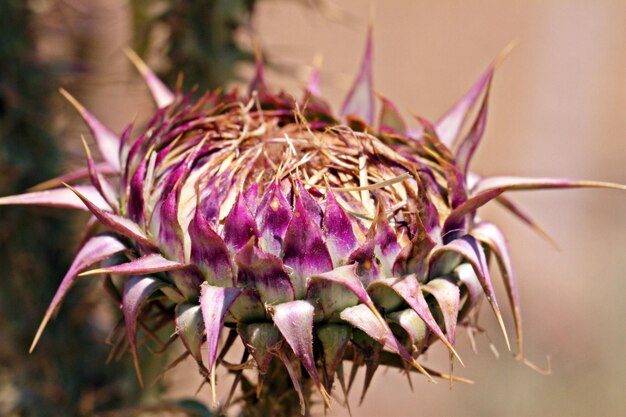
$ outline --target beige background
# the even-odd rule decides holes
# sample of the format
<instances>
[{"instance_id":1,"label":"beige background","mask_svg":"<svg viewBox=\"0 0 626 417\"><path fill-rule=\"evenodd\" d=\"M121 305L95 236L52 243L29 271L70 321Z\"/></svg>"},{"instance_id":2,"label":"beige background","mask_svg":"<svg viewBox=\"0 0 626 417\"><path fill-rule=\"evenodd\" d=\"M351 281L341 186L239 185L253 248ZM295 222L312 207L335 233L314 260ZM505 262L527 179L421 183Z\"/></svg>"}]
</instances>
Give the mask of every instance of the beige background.
<instances>
[{"instance_id":1,"label":"beige background","mask_svg":"<svg viewBox=\"0 0 626 417\"><path fill-rule=\"evenodd\" d=\"M472 169L486 175L560 176L626 182L626 1L430 1L390 0L377 2L375 34L375 87L404 109L436 120L473 82L503 47L516 38L520 43L496 74L487 132ZM458 345L468 367L455 372L476 381L475 385L428 384L423 378L414 377L414 393L397 372L380 370L362 407L357 406L360 384L351 393L354 416L626 416L626 303L626 194L613 191L533 191L513 195L562 245L559 252L497 207L486 207L481 214L500 225L508 235L521 293L527 356L542 366L550 355L554 375L543 376L516 362L507 351L490 314L483 314L483 322L501 355L494 359L485 336L478 339L479 355L472 354L465 334L460 334ZM361 59L369 10L369 1L336 1L337 8L308 9L292 1L263 1L253 24L262 47L274 63L288 72L271 76L273 84L293 91L305 81L308 67L317 51L324 56L322 85L324 93L338 109ZM128 18L123 0L97 1L101 10L81 30L92 31L99 50L90 57L97 70L90 85L88 80L83 98L98 116L119 130L139 110L140 117L150 113L150 107L137 107L145 90L129 77L120 47L128 42ZM172 397L193 395L198 378L191 365L170 376ZM446 356L438 345L426 363L447 370ZM68 147L80 154L77 133L68 136ZM348 416L347 411L336 403L328 416ZM509 329L514 330L508 311L505 318ZM209 400L208 390L201 391L199 398ZM503 305L506 298L498 283Z\"/></svg>"},{"instance_id":2,"label":"beige background","mask_svg":"<svg viewBox=\"0 0 626 417\"><path fill-rule=\"evenodd\" d=\"M375 17L375 87L405 109L435 120L468 88L504 46L516 38L519 44L496 74L486 136L472 167L484 175L562 176L626 182L626 2L611 1L392 1L377 1ZM614 191L531 191L513 195L562 245L558 252L497 207L486 208L482 214L500 224L508 236L521 290L527 355L544 366L546 354L552 357L553 375L544 377L519 364L509 355L490 314L483 314L483 321L502 356L495 360L485 338L479 338L479 356L473 355L463 334L458 343L468 368L456 372L477 381L472 387L456 383L451 391L445 382L432 386L418 376L412 393L404 377L394 372L379 372L362 407L356 408L361 386L356 387L351 399L355 416L515 416L626 415L626 307L622 298L626 295L626 195ZM270 59L298 67L308 64L316 52L324 54L323 88L337 109L360 61L370 3L355 0L335 2L354 19L333 21L284 2L264 2L255 24ZM336 417L348 414L338 406L329 414ZM447 365L434 354L433 362ZM509 313L506 324L513 330Z\"/></svg>"}]
</instances>

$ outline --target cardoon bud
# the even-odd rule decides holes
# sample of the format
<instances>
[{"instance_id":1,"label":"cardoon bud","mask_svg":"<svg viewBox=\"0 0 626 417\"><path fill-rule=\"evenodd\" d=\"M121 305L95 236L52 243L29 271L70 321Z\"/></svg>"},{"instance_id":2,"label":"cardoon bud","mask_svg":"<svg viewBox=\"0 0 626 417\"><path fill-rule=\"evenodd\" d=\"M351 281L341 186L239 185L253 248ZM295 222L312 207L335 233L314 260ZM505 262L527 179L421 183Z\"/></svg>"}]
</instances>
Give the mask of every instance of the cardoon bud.
<instances>
[{"instance_id":1,"label":"cardoon bud","mask_svg":"<svg viewBox=\"0 0 626 417\"><path fill-rule=\"evenodd\" d=\"M305 413L310 392L316 390L327 406L336 378L345 394L351 381L345 381L343 363L347 360L366 369L365 391L380 364L418 371L431 381L435 378L464 380L420 365L420 356L438 341L450 351L450 360L462 362L454 347L458 326L474 326L473 316L485 297L509 344L488 266L489 257L495 259L500 269L515 324L518 356L522 359L522 321L516 286L505 238L497 226L476 216L477 209L495 198L534 229L539 226L502 194L513 190L586 187L626 188L617 184L559 179L504 177L479 178L468 168L485 129L490 87L496 64L490 65L474 86L434 124L420 117L411 129L390 100L374 93L372 82L372 49L370 33L360 71L337 116L321 96L317 70L301 98L273 92L266 83L261 62L247 94L211 92L195 100L192 93L172 92L133 54L129 54L146 81L158 108L147 127L135 136L131 125L118 137L64 91L83 118L97 143L102 161L96 162L86 146L87 168L46 183L55 187L0 199L0 204L33 204L87 210L93 215L86 239L52 301L33 342L31 351L68 291L81 275L104 275L107 288L120 300L130 350L138 370L138 329L154 329L169 323L214 390L216 370L221 364L236 373L235 383L240 382L242 369L252 365L258 377L257 386L243 385L257 394L268 415L290 415L294 405L263 388L287 377L293 386L296 411ZM239 337L245 348L241 368L225 362L223 356Z\"/></svg>"}]
</instances>

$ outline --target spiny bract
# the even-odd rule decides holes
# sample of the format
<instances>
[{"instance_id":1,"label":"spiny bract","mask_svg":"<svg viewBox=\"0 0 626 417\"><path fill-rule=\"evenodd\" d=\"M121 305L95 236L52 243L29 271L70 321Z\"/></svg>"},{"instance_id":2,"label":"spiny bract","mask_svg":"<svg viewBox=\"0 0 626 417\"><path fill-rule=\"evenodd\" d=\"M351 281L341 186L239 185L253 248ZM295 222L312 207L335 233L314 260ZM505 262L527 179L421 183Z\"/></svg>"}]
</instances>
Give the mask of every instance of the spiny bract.
<instances>
[{"instance_id":1,"label":"spiny bract","mask_svg":"<svg viewBox=\"0 0 626 417\"><path fill-rule=\"evenodd\" d=\"M454 349L457 325L472 327L481 298L485 295L507 339L488 267L489 256L497 260L513 313L519 354L522 358L521 318L515 281L503 235L494 224L478 219L476 209L495 198L533 228L542 230L501 193L508 190L581 187L623 187L609 183L503 177L481 178L467 170L485 127L489 93L495 62L459 102L434 125L419 117L419 128L409 129L392 102L379 95L381 110L375 118L375 94L372 87L371 32L360 72L342 108L341 117L336 117L319 93L319 74L316 69L302 99L272 93L266 84L261 63L245 98L236 93L207 93L195 102L192 93L170 92L138 58L130 53L154 96L158 110L141 135L133 139L130 126L119 138L65 92L84 118L98 146L103 162L95 162L87 150L87 168L44 184L48 189L0 199L0 204L37 204L89 210L93 215L88 236L50 304L32 346L74 282L82 275L105 274L108 289L120 299L130 348L136 364L138 324L149 330L173 322L178 336L214 388L215 367L224 362L218 348L224 328L229 333L223 353L239 335L257 368L260 382L274 359L283 362L304 407L302 380L314 383L327 404L336 373L343 387L343 358L366 367L366 388L380 363L418 370L427 377L454 378L422 367L416 359L438 340L460 361ZM102 262L100 269L87 269ZM200 353L205 342L207 355Z\"/></svg>"}]
</instances>

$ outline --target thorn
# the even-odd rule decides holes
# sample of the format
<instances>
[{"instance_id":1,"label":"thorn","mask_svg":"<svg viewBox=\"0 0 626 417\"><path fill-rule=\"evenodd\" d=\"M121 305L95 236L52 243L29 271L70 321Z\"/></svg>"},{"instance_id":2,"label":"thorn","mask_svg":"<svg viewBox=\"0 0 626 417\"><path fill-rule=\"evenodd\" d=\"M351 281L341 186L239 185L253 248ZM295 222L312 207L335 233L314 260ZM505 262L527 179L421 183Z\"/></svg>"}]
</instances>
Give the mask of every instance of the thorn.
<instances>
[{"instance_id":1,"label":"thorn","mask_svg":"<svg viewBox=\"0 0 626 417\"><path fill-rule=\"evenodd\" d=\"M105 268L98 268L90 270L89 270L78 274L78 277L83 277L92 275L103 274L108 272L109 271Z\"/></svg>"},{"instance_id":2,"label":"thorn","mask_svg":"<svg viewBox=\"0 0 626 417\"><path fill-rule=\"evenodd\" d=\"M88 145L84 136L84 135L81 134L80 136L84 149L86 156L88 160L92 160L92 156Z\"/></svg>"},{"instance_id":3,"label":"thorn","mask_svg":"<svg viewBox=\"0 0 626 417\"><path fill-rule=\"evenodd\" d=\"M352 416L348 395L348 391L346 388L344 373L343 368L343 362L340 362L338 367L337 370L337 374L340 384L344 397L344 403L348 411L350 417L352 417Z\"/></svg>"},{"instance_id":4,"label":"thorn","mask_svg":"<svg viewBox=\"0 0 626 417\"><path fill-rule=\"evenodd\" d=\"M412 393L414 393L414 387L411 376L410 369L410 367L409 369L403 361L403 371L405 374L407 378L407 381L409 385L409 387Z\"/></svg>"},{"instance_id":5,"label":"thorn","mask_svg":"<svg viewBox=\"0 0 626 417\"><path fill-rule=\"evenodd\" d=\"M511 52L517 45L519 43L519 39L515 38L509 42L502 50L498 55L494 61L494 70L497 69L508 56Z\"/></svg>"},{"instance_id":6,"label":"thorn","mask_svg":"<svg viewBox=\"0 0 626 417\"><path fill-rule=\"evenodd\" d=\"M169 89L154 73L137 54L138 53L127 47L124 48L124 52L133 65L135 66L144 79L158 108L160 109L168 106L174 101L175 96Z\"/></svg>"},{"instance_id":7,"label":"thorn","mask_svg":"<svg viewBox=\"0 0 626 417\"><path fill-rule=\"evenodd\" d=\"M478 354L478 352L475 338L474 334L474 330L473 328L468 326L467 328L467 332L471 347L474 354Z\"/></svg>"},{"instance_id":8,"label":"thorn","mask_svg":"<svg viewBox=\"0 0 626 417\"><path fill-rule=\"evenodd\" d=\"M318 70L322 67L323 63L323 55L320 51L316 52L314 56L312 65L314 69Z\"/></svg>"},{"instance_id":9,"label":"thorn","mask_svg":"<svg viewBox=\"0 0 626 417\"><path fill-rule=\"evenodd\" d=\"M428 372L414 359L410 362L412 366L418 370L421 373L428 378L429 382L433 383L437 383L436 382Z\"/></svg>"},{"instance_id":10,"label":"thorn","mask_svg":"<svg viewBox=\"0 0 626 417\"><path fill-rule=\"evenodd\" d=\"M500 312L499 309L495 309L495 313L500 327L506 342L507 347L509 351L511 351L511 347L503 320Z\"/></svg>"},{"instance_id":11,"label":"thorn","mask_svg":"<svg viewBox=\"0 0 626 417\"><path fill-rule=\"evenodd\" d=\"M500 355L496 347L493 343L490 342L489 345L489 347L493 354L496 359L499 359Z\"/></svg>"},{"instance_id":12,"label":"thorn","mask_svg":"<svg viewBox=\"0 0 626 417\"><path fill-rule=\"evenodd\" d=\"M203 379L196 390L194 394L194 396L197 396L200 392L206 383L206 379Z\"/></svg>"},{"instance_id":13,"label":"thorn","mask_svg":"<svg viewBox=\"0 0 626 417\"><path fill-rule=\"evenodd\" d=\"M212 403L214 407L217 406L216 391L216 382L215 378L216 365L216 361L215 361L212 366L210 374L211 396L212 394Z\"/></svg>"},{"instance_id":14,"label":"thorn","mask_svg":"<svg viewBox=\"0 0 626 417\"><path fill-rule=\"evenodd\" d=\"M222 409L226 411L229 407L233 398L237 387L242 378L242 373L241 371L236 373L236 375L234 380L232 384L227 398Z\"/></svg>"},{"instance_id":15,"label":"thorn","mask_svg":"<svg viewBox=\"0 0 626 417\"><path fill-rule=\"evenodd\" d=\"M317 385L319 386L317 387L321 395L324 402L326 408L330 408L331 406L331 399L328 393L325 388L321 385Z\"/></svg>"},{"instance_id":16,"label":"thorn","mask_svg":"<svg viewBox=\"0 0 626 417\"><path fill-rule=\"evenodd\" d=\"M376 7L376 2L375 0L371 0L370 2L370 6L368 22L369 30L373 30L373 27L375 23Z\"/></svg>"},{"instance_id":17,"label":"thorn","mask_svg":"<svg viewBox=\"0 0 626 417\"><path fill-rule=\"evenodd\" d=\"M505 196L502 195L498 197L497 196L496 201L509 211L520 219L550 244L558 251L562 250L560 246L556 240L540 225L536 223L525 214L521 210L517 208L515 204Z\"/></svg>"},{"instance_id":18,"label":"thorn","mask_svg":"<svg viewBox=\"0 0 626 417\"><path fill-rule=\"evenodd\" d=\"M299 398L301 409L301 414L305 416L306 408L306 404L303 395L301 386L299 381L294 370L290 360L282 349L278 353L279 357L284 364L287 369L288 373L297 392Z\"/></svg>"},{"instance_id":19,"label":"thorn","mask_svg":"<svg viewBox=\"0 0 626 417\"><path fill-rule=\"evenodd\" d=\"M321 96L320 85L320 71L323 61L323 56L320 52L316 52L314 56L311 70L307 87L307 90L314 96Z\"/></svg>"},{"instance_id":20,"label":"thorn","mask_svg":"<svg viewBox=\"0 0 626 417\"><path fill-rule=\"evenodd\" d=\"M373 303L369 303L368 306L372 312L383 326L385 327L383 328L388 328L388 326L385 320L377 309Z\"/></svg>"},{"instance_id":21,"label":"thorn","mask_svg":"<svg viewBox=\"0 0 626 417\"><path fill-rule=\"evenodd\" d=\"M532 362L523 355L519 354L516 357L516 359L536 372L542 375L552 375L551 362L551 358L548 354L546 357L547 363L547 368L540 367Z\"/></svg>"},{"instance_id":22,"label":"thorn","mask_svg":"<svg viewBox=\"0 0 626 417\"><path fill-rule=\"evenodd\" d=\"M263 60L262 50L258 38L255 38L253 47L254 49L255 61L257 65L257 71L259 68L258 66Z\"/></svg>"},{"instance_id":23,"label":"thorn","mask_svg":"<svg viewBox=\"0 0 626 417\"><path fill-rule=\"evenodd\" d=\"M447 339L445 336L443 339L441 339L444 344L449 350L456 358L463 367L465 367L465 365L460 356L456 351L454 348Z\"/></svg>"},{"instance_id":24,"label":"thorn","mask_svg":"<svg viewBox=\"0 0 626 417\"><path fill-rule=\"evenodd\" d=\"M114 342L111 340L106 343L112 346L107 357L105 364L108 365L114 360L117 355L117 354L124 342L125 340L126 342L125 334L121 335L119 335ZM110 335L111 338L114 335ZM114 331L112 332L115 332L115 328Z\"/></svg>"},{"instance_id":25,"label":"thorn","mask_svg":"<svg viewBox=\"0 0 626 417\"><path fill-rule=\"evenodd\" d=\"M157 375L151 385L153 386L159 381L165 377L166 373L174 368L179 364L183 362L186 358L190 356L190 351L186 351L178 357Z\"/></svg>"},{"instance_id":26,"label":"thorn","mask_svg":"<svg viewBox=\"0 0 626 417\"><path fill-rule=\"evenodd\" d=\"M59 88L60 94L78 111L94 138L100 150L101 155L107 163L109 163L116 171L120 171L120 163L118 154L120 142L120 138L93 115L81 104L68 91L63 88Z\"/></svg>"},{"instance_id":27,"label":"thorn","mask_svg":"<svg viewBox=\"0 0 626 417\"><path fill-rule=\"evenodd\" d=\"M184 83L184 74L183 72L179 72L177 75L175 87L177 92L182 92L183 87Z\"/></svg>"},{"instance_id":28,"label":"thorn","mask_svg":"<svg viewBox=\"0 0 626 417\"><path fill-rule=\"evenodd\" d=\"M260 372L259 371L257 378L257 383L256 390L255 395L256 393L256 398L259 399L261 395L264 383L263 377L262 376Z\"/></svg>"},{"instance_id":29,"label":"thorn","mask_svg":"<svg viewBox=\"0 0 626 417\"><path fill-rule=\"evenodd\" d=\"M362 363L357 363L356 352L353 361L347 387L347 391L348 395L354 382L358 371L359 367Z\"/></svg>"},{"instance_id":30,"label":"thorn","mask_svg":"<svg viewBox=\"0 0 626 417\"><path fill-rule=\"evenodd\" d=\"M76 98L71 95L68 91L61 87L58 91L82 116L86 111L85 107L80 104Z\"/></svg>"},{"instance_id":31,"label":"thorn","mask_svg":"<svg viewBox=\"0 0 626 417\"><path fill-rule=\"evenodd\" d=\"M453 359L453 355L450 351L448 356L449 362L449 373L452 377L453 373L453 366L454 364ZM449 389L452 390L453 386L453 381L451 377L449 380Z\"/></svg>"},{"instance_id":32,"label":"thorn","mask_svg":"<svg viewBox=\"0 0 626 417\"><path fill-rule=\"evenodd\" d=\"M48 310L45 315L40 324L33 340L29 349L29 354L31 354L35 348L44 330L52 315L52 312Z\"/></svg>"},{"instance_id":33,"label":"thorn","mask_svg":"<svg viewBox=\"0 0 626 417\"><path fill-rule=\"evenodd\" d=\"M437 377L442 379L451 380L455 382L458 382L470 384L474 384L474 381L466 378L451 375L439 372L428 368L424 368L426 369L433 375Z\"/></svg>"},{"instance_id":34,"label":"thorn","mask_svg":"<svg viewBox=\"0 0 626 417\"><path fill-rule=\"evenodd\" d=\"M136 373L140 387L143 389L144 385L142 376L138 357L136 349L136 347L131 347L132 357L133 355L133 361L135 368Z\"/></svg>"},{"instance_id":35,"label":"thorn","mask_svg":"<svg viewBox=\"0 0 626 417\"><path fill-rule=\"evenodd\" d=\"M267 87L265 77L265 73L261 47L258 39L254 39L253 42L254 46L255 60L255 68L256 72L254 77L249 87L249 95L252 96L254 92L263 92L267 91Z\"/></svg>"}]
</instances>

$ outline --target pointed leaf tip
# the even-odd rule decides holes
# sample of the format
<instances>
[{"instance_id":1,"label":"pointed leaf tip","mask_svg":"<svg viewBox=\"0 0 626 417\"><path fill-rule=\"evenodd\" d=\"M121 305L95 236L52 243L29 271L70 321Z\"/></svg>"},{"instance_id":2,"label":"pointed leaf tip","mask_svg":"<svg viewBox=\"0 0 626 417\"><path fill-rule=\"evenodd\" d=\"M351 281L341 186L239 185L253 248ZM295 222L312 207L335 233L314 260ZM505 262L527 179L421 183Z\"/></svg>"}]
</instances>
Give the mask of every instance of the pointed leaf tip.
<instances>
[{"instance_id":1,"label":"pointed leaf tip","mask_svg":"<svg viewBox=\"0 0 626 417\"><path fill-rule=\"evenodd\" d=\"M125 48L124 52L143 77L158 108L161 109L167 107L174 101L175 97L174 93L160 80L138 55L135 51L129 48Z\"/></svg>"},{"instance_id":2,"label":"pointed leaf tip","mask_svg":"<svg viewBox=\"0 0 626 417\"><path fill-rule=\"evenodd\" d=\"M374 121L375 96L373 88L373 30L371 24L368 31L364 54L359 73L352 86L343 104L341 112L341 116L356 116L364 120L371 126Z\"/></svg>"},{"instance_id":3,"label":"pointed leaf tip","mask_svg":"<svg viewBox=\"0 0 626 417\"><path fill-rule=\"evenodd\" d=\"M538 178L497 176L499 177L489 177L480 179L473 187L471 197L454 208L446 219L443 230L443 234L460 228L468 214L476 210L492 200L498 198L503 193L509 191L515 191L549 189L594 188L602 188L622 190L626 190L626 185L607 182L595 181L586 181L558 178Z\"/></svg>"},{"instance_id":4,"label":"pointed leaf tip","mask_svg":"<svg viewBox=\"0 0 626 417\"><path fill-rule=\"evenodd\" d=\"M275 324L291 348L294 353L300 360L318 389L328 407L330 404L330 398L321 384L317 369L313 352L313 326L314 306L307 301L301 300L297 300L272 306L270 311Z\"/></svg>"},{"instance_id":5,"label":"pointed leaf tip","mask_svg":"<svg viewBox=\"0 0 626 417\"><path fill-rule=\"evenodd\" d=\"M407 125L396 106L388 99L380 94L377 94L381 102L382 106L379 117L379 131L385 133L391 133L406 134L407 130Z\"/></svg>"},{"instance_id":6,"label":"pointed leaf tip","mask_svg":"<svg viewBox=\"0 0 626 417\"><path fill-rule=\"evenodd\" d=\"M309 93L315 97L321 97L321 79L320 75L323 58L321 53L315 53L314 59L308 82L306 89Z\"/></svg>"},{"instance_id":7,"label":"pointed leaf tip","mask_svg":"<svg viewBox=\"0 0 626 417\"><path fill-rule=\"evenodd\" d=\"M285 366L286 369L298 396L300 404L300 414L305 417L306 409L306 405L302 389L300 382L291 362L291 359L287 355L285 351L281 349L278 352L278 356Z\"/></svg>"},{"instance_id":8,"label":"pointed leaf tip","mask_svg":"<svg viewBox=\"0 0 626 417\"><path fill-rule=\"evenodd\" d=\"M330 391L332 386L332 382L335 374L342 360L349 341L352 335L352 330L351 326L342 324L327 323L325 324L319 324L315 326L315 331L322 348L323 354L322 358L325 381L326 388Z\"/></svg>"},{"instance_id":9,"label":"pointed leaf tip","mask_svg":"<svg viewBox=\"0 0 626 417\"><path fill-rule=\"evenodd\" d=\"M260 236L259 241L260 248L273 255L279 256L281 252L285 234L293 214L289 202L282 192L280 183L277 181L272 181L259 205L256 215L256 219Z\"/></svg>"},{"instance_id":10,"label":"pointed leaf tip","mask_svg":"<svg viewBox=\"0 0 626 417\"><path fill-rule=\"evenodd\" d=\"M256 361L259 372L263 375L266 374L273 358L280 349L283 339L279 331L273 323L269 322L260 322L247 324L239 323L237 326L237 330L246 348Z\"/></svg>"},{"instance_id":11,"label":"pointed leaf tip","mask_svg":"<svg viewBox=\"0 0 626 417\"><path fill-rule=\"evenodd\" d=\"M257 43L255 43L255 76L251 82L249 86L249 95L251 96L255 92L262 94L268 91L267 83L265 77L265 68L262 53L261 46Z\"/></svg>"},{"instance_id":12,"label":"pointed leaf tip","mask_svg":"<svg viewBox=\"0 0 626 417\"><path fill-rule=\"evenodd\" d=\"M206 284L202 286L200 298L200 305L206 331L207 343L208 367L211 371L212 379L214 376L214 370L216 363L218 343L226 315L231 306L241 293L241 289L230 287L218 287Z\"/></svg>"},{"instance_id":13,"label":"pointed leaf tip","mask_svg":"<svg viewBox=\"0 0 626 417\"><path fill-rule=\"evenodd\" d=\"M303 189L296 197L294 213L285 234L283 245L283 263L292 269L290 276L294 287L296 298L302 299L306 292L306 278L312 275L326 272L332 269L332 261L327 247L325 243L318 223L311 216L305 206L304 197L308 192Z\"/></svg>"},{"instance_id":14,"label":"pointed leaf tip","mask_svg":"<svg viewBox=\"0 0 626 417\"><path fill-rule=\"evenodd\" d=\"M143 388L143 379L141 373L137 351L136 339L137 331L137 321L142 307L146 300L157 290L166 284L164 282L152 277L137 276L133 276L125 283L122 298L122 304L123 314L136 372L139 383Z\"/></svg>"},{"instance_id":15,"label":"pointed leaf tip","mask_svg":"<svg viewBox=\"0 0 626 417\"><path fill-rule=\"evenodd\" d=\"M384 325L385 321L369 296L359 277L356 273L357 264L351 264L336 268L328 272L322 274L310 276L307 280L307 288L311 288L315 282L326 282L338 284L346 288L351 292L376 316L380 323Z\"/></svg>"},{"instance_id":16,"label":"pointed leaf tip","mask_svg":"<svg viewBox=\"0 0 626 417\"><path fill-rule=\"evenodd\" d=\"M367 334L367 335L381 344L388 350L398 355L425 376L427 377L430 382L435 382L427 371L410 355L394 335L388 325L385 321L380 321L367 306L361 304L357 306L348 308L341 312L341 319L346 321Z\"/></svg>"},{"instance_id":17,"label":"pointed leaf tip","mask_svg":"<svg viewBox=\"0 0 626 417\"><path fill-rule=\"evenodd\" d=\"M119 211L118 197L117 192L111 183L103 176L98 172L97 168L88 145L83 135L80 135L85 152L87 161L87 168L91 182L112 209L114 211Z\"/></svg>"},{"instance_id":18,"label":"pointed leaf tip","mask_svg":"<svg viewBox=\"0 0 626 417\"><path fill-rule=\"evenodd\" d=\"M485 132L488 109L488 105L491 82L489 81L486 86L481 105L478 114L469 131L460 143L456 151L455 156L460 170L465 177L467 175L472 158Z\"/></svg>"},{"instance_id":19,"label":"pointed leaf tip","mask_svg":"<svg viewBox=\"0 0 626 417\"><path fill-rule=\"evenodd\" d=\"M338 266L346 263L350 255L358 246L358 241L352 227L352 221L348 215L337 201L332 191L329 188L326 193L326 205L323 217L322 225L326 244L333 262L333 265Z\"/></svg>"},{"instance_id":20,"label":"pointed leaf tip","mask_svg":"<svg viewBox=\"0 0 626 417\"><path fill-rule=\"evenodd\" d=\"M135 223L128 219L113 213L102 210L75 188L69 185L64 183L66 187L79 197L96 218L104 225L121 234L139 242L153 249L155 246L149 239L140 227Z\"/></svg>"},{"instance_id":21,"label":"pointed leaf tip","mask_svg":"<svg viewBox=\"0 0 626 417\"><path fill-rule=\"evenodd\" d=\"M121 141L119 137L101 122L74 98L68 91L60 87L59 91L80 114L91 133L97 144L102 157L110 166L114 168L117 173L121 168L119 157L119 150Z\"/></svg>"},{"instance_id":22,"label":"pointed leaf tip","mask_svg":"<svg viewBox=\"0 0 626 417\"><path fill-rule=\"evenodd\" d=\"M209 284L221 286L232 286L234 277L231 262L227 246L218 234L213 231L209 224L198 210L195 215L188 228L189 233L191 240L191 252L190 257L191 263L199 268L205 279Z\"/></svg>"},{"instance_id":23,"label":"pointed leaf tip","mask_svg":"<svg viewBox=\"0 0 626 417\"><path fill-rule=\"evenodd\" d=\"M203 339L204 323L200 306L191 304L182 303L177 305L175 309L175 330L181 339L186 348L198 363L202 363L201 351L201 347Z\"/></svg>"},{"instance_id":24,"label":"pointed leaf tip","mask_svg":"<svg viewBox=\"0 0 626 417\"><path fill-rule=\"evenodd\" d=\"M254 245L254 240L252 237L249 242L236 254L234 260L238 269L237 284L241 287L251 287L257 290L263 303L272 304L294 300L295 296L293 285L285 268L281 260L277 257L262 251Z\"/></svg>"},{"instance_id":25,"label":"pointed leaf tip","mask_svg":"<svg viewBox=\"0 0 626 417\"><path fill-rule=\"evenodd\" d=\"M462 360L450 342L439 327L431 313L422 291L420 284L415 275L411 274L400 279L393 278L378 280L370 285L370 289L375 286L379 285L388 287L397 293L417 314L424 322L431 331L441 340L451 353L455 356L462 366L465 366Z\"/></svg>"},{"instance_id":26,"label":"pointed leaf tip","mask_svg":"<svg viewBox=\"0 0 626 417\"><path fill-rule=\"evenodd\" d=\"M501 195L495 198L497 203L498 203L533 230L541 237L550 244L558 251L561 250L560 246L556 240L538 223L535 220L513 201L504 195Z\"/></svg>"},{"instance_id":27,"label":"pointed leaf tip","mask_svg":"<svg viewBox=\"0 0 626 417\"><path fill-rule=\"evenodd\" d=\"M626 191L626 185L600 181L589 181L561 178L535 178L525 177L499 176L497 177L489 177L480 179L472 190L473 198L478 198L481 194L493 192L497 190L501 190L501 192L510 191L515 191L549 189L588 188L605 188Z\"/></svg>"},{"instance_id":28,"label":"pointed leaf tip","mask_svg":"<svg viewBox=\"0 0 626 417\"><path fill-rule=\"evenodd\" d=\"M100 274L134 275L144 275L151 274L179 269L186 267L188 265L177 262L171 261L158 254L151 254L133 260L129 262L104 268L99 268L83 272L78 276L84 276Z\"/></svg>"},{"instance_id":29,"label":"pointed leaf tip","mask_svg":"<svg viewBox=\"0 0 626 417\"><path fill-rule=\"evenodd\" d=\"M5 197L0 197L0 205L35 205L52 207L84 210L88 210L88 208L75 193L65 187L47 190L37 191ZM90 201L93 205L102 210L111 210L111 208L103 198L96 188L91 185L78 185L73 188Z\"/></svg>"},{"instance_id":30,"label":"pointed leaf tip","mask_svg":"<svg viewBox=\"0 0 626 417\"><path fill-rule=\"evenodd\" d=\"M518 290L515 277L505 236L499 228L493 224L488 222L481 222L471 232L476 239L489 247L496 257L500 271L501 276L505 285L511 309L513 314L516 331L518 354L523 356L522 317Z\"/></svg>"},{"instance_id":31,"label":"pointed leaf tip","mask_svg":"<svg viewBox=\"0 0 626 417\"><path fill-rule=\"evenodd\" d=\"M436 130L442 142L450 148L458 141L460 132L467 121L468 115L475 106L482 95L484 95L483 101L485 102L490 84L496 69L515 46L518 40L513 40L503 49L489 67L485 71L474 85L459 100L449 111L436 122ZM484 121L476 125L484 124ZM478 115L477 119L482 117Z\"/></svg>"},{"instance_id":32,"label":"pointed leaf tip","mask_svg":"<svg viewBox=\"0 0 626 417\"><path fill-rule=\"evenodd\" d=\"M432 295L436 300L443 317L447 337L451 344L455 344L457 323L460 304L460 292L458 286L443 278L435 278L422 287L422 289Z\"/></svg>"},{"instance_id":33,"label":"pointed leaf tip","mask_svg":"<svg viewBox=\"0 0 626 417\"><path fill-rule=\"evenodd\" d=\"M456 142L467 119L467 117L487 88L494 74L494 66L492 63L478 80L454 106L443 116L439 119L435 125L435 129L442 143L443 143L450 149Z\"/></svg>"},{"instance_id":34,"label":"pointed leaf tip","mask_svg":"<svg viewBox=\"0 0 626 417\"><path fill-rule=\"evenodd\" d=\"M458 254L468 262L472 267L480 283L497 320L508 348L510 351L510 344L504 323L496 297L490 276L486 260L484 250L478 241L472 235L466 235L456 239L445 245L434 249L430 258L430 271L438 271L437 264L441 256L447 252L452 252Z\"/></svg>"},{"instance_id":35,"label":"pointed leaf tip","mask_svg":"<svg viewBox=\"0 0 626 417\"><path fill-rule=\"evenodd\" d=\"M224 242L234 251L238 251L248 243L252 239L258 238L259 234L256 223L247 205L245 196L241 193L239 193L231 210L224 220ZM256 191L256 187L251 187L248 191L252 190L251 194Z\"/></svg>"},{"instance_id":36,"label":"pointed leaf tip","mask_svg":"<svg viewBox=\"0 0 626 417\"><path fill-rule=\"evenodd\" d=\"M86 242L78 252L57 290L45 314L29 349L29 353L32 353L38 342L47 324L59 307L63 299L75 282L79 273L90 266L94 264L126 250L126 246L113 236L105 234L94 236Z\"/></svg>"}]
</instances>

